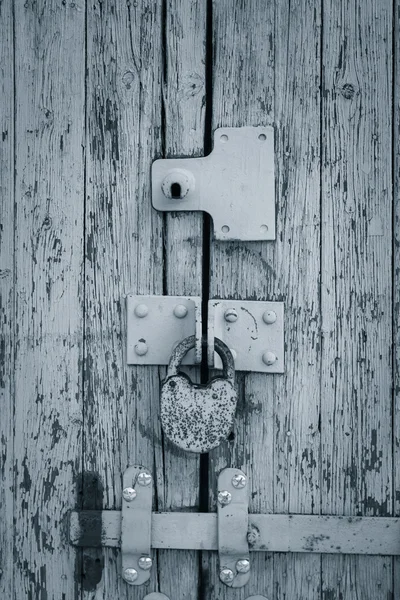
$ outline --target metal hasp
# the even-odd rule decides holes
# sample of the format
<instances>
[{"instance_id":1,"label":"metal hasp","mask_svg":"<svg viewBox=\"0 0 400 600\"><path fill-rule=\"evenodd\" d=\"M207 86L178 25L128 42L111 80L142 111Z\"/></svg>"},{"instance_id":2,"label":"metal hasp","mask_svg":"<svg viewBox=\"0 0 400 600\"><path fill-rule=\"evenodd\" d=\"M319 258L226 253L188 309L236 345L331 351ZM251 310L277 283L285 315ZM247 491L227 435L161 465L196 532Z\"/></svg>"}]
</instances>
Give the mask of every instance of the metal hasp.
<instances>
[{"instance_id":1,"label":"metal hasp","mask_svg":"<svg viewBox=\"0 0 400 600\"><path fill-rule=\"evenodd\" d=\"M127 364L168 365L172 353L177 344L189 336L195 335L196 341L194 348L186 356L182 363L193 365L201 362L201 337L202 333L201 316L201 297L165 296L147 296L128 294L127 299Z\"/></svg>"},{"instance_id":2,"label":"metal hasp","mask_svg":"<svg viewBox=\"0 0 400 600\"><path fill-rule=\"evenodd\" d=\"M153 480L149 471L142 466L132 466L125 471L123 478L121 536L122 576L129 585L141 585L149 579L152 565L151 550L151 527Z\"/></svg>"},{"instance_id":3,"label":"metal hasp","mask_svg":"<svg viewBox=\"0 0 400 600\"><path fill-rule=\"evenodd\" d=\"M168 367L167 376L162 385L160 402L161 406L161 425L166 436L178 447L188 452L203 453L208 452L227 439L232 430L238 397L235 385L235 372L233 358L231 353L226 345L218 339L214 340L216 350L221 357L223 365L223 376L214 377L206 385L194 384L185 373L179 372L179 368L185 353L195 345L196 341L195 336L191 336L178 345L173 353Z\"/></svg>"},{"instance_id":4,"label":"metal hasp","mask_svg":"<svg viewBox=\"0 0 400 600\"><path fill-rule=\"evenodd\" d=\"M208 324L208 363L210 367L220 368L220 362L214 351L214 338L218 337L229 347L233 355L236 371L246 371L272 373L284 373L284 304L279 302L220 300L215 299L209 301L208 310L209 317Z\"/></svg>"},{"instance_id":5,"label":"metal hasp","mask_svg":"<svg viewBox=\"0 0 400 600\"><path fill-rule=\"evenodd\" d=\"M219 128L214 133L214 148L209 156L201 158L165 159L156 160L152 166L152 202L155 209L162 211L205 211L213 218L214 232L216 240L275 240L275 234L274 131L272 127L242 127L240 128Z\"/></svg>"},{"instance_id":6,"label":"metal hasp","mask_svg":"<svg viewBox=\"0 0 400 600\"><path fill-rule=\"evenodd\" d=\"M248 512L249 497L247 476L240 470L232 468L223 469L218 478L218 500L217 504L218 526L219 575L222 582L230 587L237 588L242 587L250 580L250 560L248 542L247 538L249 521Z\"/></svg>"}]
</instances>

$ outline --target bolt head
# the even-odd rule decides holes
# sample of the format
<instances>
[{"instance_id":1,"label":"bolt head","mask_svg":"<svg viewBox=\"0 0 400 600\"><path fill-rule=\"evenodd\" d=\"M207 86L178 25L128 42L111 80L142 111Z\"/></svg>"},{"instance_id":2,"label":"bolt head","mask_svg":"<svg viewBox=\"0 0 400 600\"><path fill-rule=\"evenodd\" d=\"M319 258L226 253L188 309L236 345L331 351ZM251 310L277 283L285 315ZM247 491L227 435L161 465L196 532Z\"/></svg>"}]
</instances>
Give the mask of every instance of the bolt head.
<instances>
[{"instance_id":1,"label":"bolt head","mask_svg":"<svg viewBox=\"0 0 400 600\"><path fill-rule=\"evenodd\" d=\"M149 570L152 566L152 561L151 557L147 556L144 556L140 558L138 562L139 567L143 570Z\"/></svg>"},{"instance_id":2,"label":"bolt head","mask_svg":"<svg viewBox=\"0 0 400 600\"><path fill-rule=\"evenodd\" d=\"M138 572L133 568L128 568L124 570L123 576L126 582L127 581L129 583L133 583L138 577Z\"/></svg>"},{"instance_id":3,"label":"bolt head","mask_svg":"<svg viewBox=\"0 0 400 600\"><path fill-rule=\"evenodd\" d=\"M123 493L123 498L128 502L130 502L135 499L137 494L135 490L131 487L126 487L128 488L124 488Z\"/></svg>"},{"instance_id":4,"label":"bolt head","mask_svg":"<svg viewBox=\"0 0 400 600\"><path fill-rule=\"evenodd\" d=\"M188 310L186 306L181 304L176 306L175 307L173 312L176 317L181 319L186 317L188 313Z\"/></svg>"},{"instance_id":5,"label":"bolt head","mask_svg":"<svg viewBox=\"0 0 400 600\"><path fill-rule=\"evenodd\" d=\"M225 310L224 317L225 321L232 323L237 321L238 317L237 311L233 308L232 308Z\"/></svg>"},{"instance_id":6,"label":"bolt head","mask_svg":"<svg viewBox=\"0 0 400 600\"><path fill-rule=\"evenodd\" d=\"M246 476L240 473L236 473L233 477L232 480L232 484L234 488L239 489L243 488L246 486L247 480Z\"/></svg>"},{"instance_id":7,"label":"bolt head","mask_svg":"<svg viewBox=\"0 0 400 600\"><path fill-rule=\"evenodd\" d=\"M275 312L273 311L265 311L263 314L263 321L267 324L272 324L276 322L277 316Z\"/></svg>"},{"instance_id":8,"label":"bolt head","mask_svg":"<svg viewBox=\"0 0 400 600\"><path fill-rule=\"evenodd\" d=\"M231 493L225 490L224 491L220 491L218 494L218 501L221 506L223 506L227 505L231 502L232 498L232 497Z\"/></svg>"},{"instance_id":9,"label":"bolt head","mask_svg":"<svg viewBox=\"0 0 400 600\"><path fill-rule=\"evenodd\" d=\"M268 366L270 366L274 364L276 362L277 358L275 354L273 352L267 351L262 355L262 359L264 363Z\"/></svg>"},{"instance_id":10,"label":"bolt head","mask_svg":"<svg viewBox=\"0 0 400 600\"><path fill-rule=\"evenodd\" d=\"M247 559L239 559L236 564L236 568L239 573L248 573L250 569L250 561Z\"/></svg>"},{"instance_id":11,"label":"bolt head","mask_svg":"<svg viewBox=\"0 0 400 600\"><path fill-rule=\"evenodd\" d=\"M139 318L143 318L147 315L149 310L146 304L139 304L135 307L134 311L135 315Z\"/></svg>"},{"instance_id":12,"label":"bolt head","mask_svg":"<svg viewBox=\"0 0 400 600\"><path fill-rule=\"evenodd\" d=\"M148 473L146 472L141 472L138 476L138 483L142 486L149 486L152 480L152 476Z\"/></svg>"},{"instance_id":13,"label":"bolt head","mask_svg":"<svg viewBox=\"0 0 400 600\"><path fill-rule=\"evenodd\" d=\"M232 582L234 578L234 574L232 570L227 568L223 568L220 572L220 578L223 583L228 583Z\"/></svg>"},{"instance_id":14,"label":"bolt head","mask_svg":"<svg viewBox=\"0 0 400 600\"><path fill-rule=\"evenodd\" d=\"M148 347L146 343L144 342L139 342L135 345L134 349L136 354L140 356L142 356L146 355L148 351Z\"/></svg>"}]
</instances>

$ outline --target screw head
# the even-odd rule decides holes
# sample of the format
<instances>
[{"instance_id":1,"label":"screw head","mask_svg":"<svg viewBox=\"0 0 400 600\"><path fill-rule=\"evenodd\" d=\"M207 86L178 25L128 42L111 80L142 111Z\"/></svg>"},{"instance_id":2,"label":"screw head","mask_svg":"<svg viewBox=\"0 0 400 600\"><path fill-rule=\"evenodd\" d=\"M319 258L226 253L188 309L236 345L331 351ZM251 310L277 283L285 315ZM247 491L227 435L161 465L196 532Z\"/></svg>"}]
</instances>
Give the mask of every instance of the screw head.
<instances>
[{"instance_id":1,"label":"screw head","mask_svg":"<svg viewBox=\"0 0 400 600\"><path fill-rule=\"evenodd\" d=\"M140 558L138 562L139 567L144 570L149 570L152 566L152 561L151 557L148 556L144 556Z\"/></svg>"},{"instance_id":2,"label":"screw head","mask_svg":"<svg viewBox=\"0 0 400 600\"><path fill-rule=\"evenodd\" d=\"M218 501L221 506L223 506L227 505L231 502L232 498L232 497L231 493L225 490L224 491L220 491L218 494Z\"/></svg>"},{"instance_id":3,"label":"screw head","mask_svg":"<svg viewBox=\"0 0 400 600\"><path fill-rule=\"evenodd\" d=\"M142 486L146 486L150 485L151 481L152 481L152 477L149 473L145 472L141 472L138 476L138 483Z\"/></svg>"},{"instance_id":4,"label":"screw head","mask_svg":"<svg viewBox=\"0 0 400 600\"><path fill-rule=\"evenodd\" d=\"M236 564L236 568L239 573L245 573L249 572L250 568L250 561L247 559L239 559Z\"/></svg>"},{"instance_id":5,"label":"screw head","mask_svg":"<svg viewBox=\"0 0 400 600\"><path fill-rule=\"evenodd\" d=\"M133 568L128 568L124 570L123 576L125 580L129 583L133 583L137 578L138 576L138 572Z\"/></svg>"},{"instance_id":6,"label":"screw head","mask_svg":"<svg viewBox=\"0 0 400 600\"><path fill-rule=\"evenodd\" d=\"M225 311L224 316L225 321L232 323L237 321L238 317L237 311L233 308L230 308Z\"/></svg>"},{"instance_id":7,"label":"screw head","mask_svg":"<svg viewBox=\"0 0 400 600\"><path fill-rule=\"evenodd\" d=\"M176 306L175 307L173 312L176 317L181 319L182 318L186 317L188 313L188 310L186 306L181 304Z\"/></svg>"},{"instance_id":8,"label":"screw head","mask_svg":"<svg viewBox=\"0 0 400 600\"><path fill-rule=\"evenodd\" d=\"M139 342L135 345L134 349L136 354L140 356L142 356L146 355L148 351L148 347L146 343L144 342Z\"/></svg>"},{"instance_id":9,"label":"screw head","mask_svg":"<svg viewBox=\"0 0 400 600\"><path fill-rule=\"evenodd\" d=\"M232 570L228 568L224 568L220 570L220 578L223 583L228 583L232 582L234 578L234 574Z\"/></svg>"},{"instance_id":10,"label":"screw head","mask_svg":"<svg viewBox=\"0 0 400 600\"><path fill-rule=\"evenodd\" d=\"M246 476L240 473L236 473L233 477L232 480L232 484L234 488L239 489L243 488L246 486L247 480Z\"/></svg>"},{"instance_id":11,"label":"screw head","mask_svg":"<svg viewBox=\"0 0 400 600\"><path fill-rule=\"evenodd\" d=\"M135 499L137 494L135 490L131 487L128 487L123 490L123 498L128 502L130 502Z\"/></svg>"},{"instance_id":12,"label":"screw head","mask_svg":"<svg viewBox=\"0 0 400 600\"><path fill-rule=\"evenodd\" d=\"M270 366L274 364L276 362L277 358L275 354L273 352L267 351L262 355L262 359L264 363L268 366Z\"/></svg>"},{"instance_id":13,"label":"screw head","mask_svg":"<svg viewBox=\"0 0 400 600\"><path fill-rule=\"evenodd\" d=\"M134 311L135 315L139 318L141 318L145 317L148 313L149 309L148 309L147 305L143 304L139 304L135 307Z\"/></svg>"},{"instance_id":14,"label":"screw head","mask_svg":"<svg viewBox=\"0 0 400 600\"><path fill-rule=\"evenodd\" d=\"M263 314L263 321L267 324L272 324L276 322L277 316L275 312L273 311L265 311Z\"/></svg>"}]
</instances>

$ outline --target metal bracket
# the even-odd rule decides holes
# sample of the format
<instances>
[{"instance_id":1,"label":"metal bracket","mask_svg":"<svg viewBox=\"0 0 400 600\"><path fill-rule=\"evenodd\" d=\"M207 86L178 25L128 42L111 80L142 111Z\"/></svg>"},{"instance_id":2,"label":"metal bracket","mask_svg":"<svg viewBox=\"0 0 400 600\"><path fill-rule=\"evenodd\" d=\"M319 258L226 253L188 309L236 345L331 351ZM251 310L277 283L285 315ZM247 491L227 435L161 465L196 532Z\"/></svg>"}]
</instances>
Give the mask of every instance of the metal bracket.
<instances>
[{"instance_id":1,"label":"metal bracket","mask_svg":"<svg viewBox=\"0 0 400 600\"><path fill-rule=\"evenodd\" d=\"M242 587L248 582L250 575L250 564L249 549L247 537L248 531L248 483L246 475L239 469L227 468L220 472L218 480L218 547L220 571L219 575L222 582L230 587L237 588Z\"/></svg>"},{"instance_id":2,"label":"metal bracket","mask_svg":"<svg viewBox=\"0 0 400 600\"><path fill-rule=\"evenodd\" d=\"M284 373L284 304L279 302L220 300L210 300L208 307L209 314L208 329L208 363L210 367L220 368L220 360L214 351L214 337L221 339L230 349L234 357L236 370L271 373Z\"/></svg>"},{"instance_id":3,"label":"metal bracket","mask_svg":"<svg viewBox=\"0 0 400 600\"><path fill-rule=\"evenodd\" d=\"M131 585L143 585L150 577L150 570L152 566L152 559L150 554L151 544L152 488L152 477L148 470L140 466L132 466L125 471L123 478L121 535L122 569L122 574L125 581Z\"/></svg>"},{"instance_id":4,"label":"metal bracket","mask_svg":"<svg viewBox=\"0 0 400 600\"><path fill-rule=\"evenodd\" d=\"M152 168L152 202L155 209L162 211L204 211L211 215L214 225L215 239L220 240L275 240L275 192L274 169L274 131L272 127L243 127L239 128L219 128L214 133L214 147L212 153L205 158L159 159L154 162Z\"/></svg>"},{"instance_id":5,"label":"metal bracket","mask_svg":"<svg viewBox=\"0 0 400 600\"><path fill-rule=\"evenodd\" d=\"M127 364L167 365L174 349L182 340L192 335L196 336L196 348L188 352L184 359L183 364L197 364L201 362L201 297L167 296L141 296L130 294L127 297Z\"/></svg>"},{"instance_id":6,"label":"metal bracket","mask_svg":"<svg viewBox=\"0 0 400 600\"><path fill-rule=\"evenodd\" d=\"M284 373L284 304L278 302L224 300L214 299L208 302L208 363L210 367L222 368L221 362L214 350L214 338L219 338L230 348L234 357L236 370L271 373ZM167 365L174 350L184 339L194 335L196 339L196 348L186 354L182 364L192 365L201 363L201 336L202 332L201 311L201 299L197 297L169 296L149 296L127 295L127 364Z\"/></svg>"}]
</instances>

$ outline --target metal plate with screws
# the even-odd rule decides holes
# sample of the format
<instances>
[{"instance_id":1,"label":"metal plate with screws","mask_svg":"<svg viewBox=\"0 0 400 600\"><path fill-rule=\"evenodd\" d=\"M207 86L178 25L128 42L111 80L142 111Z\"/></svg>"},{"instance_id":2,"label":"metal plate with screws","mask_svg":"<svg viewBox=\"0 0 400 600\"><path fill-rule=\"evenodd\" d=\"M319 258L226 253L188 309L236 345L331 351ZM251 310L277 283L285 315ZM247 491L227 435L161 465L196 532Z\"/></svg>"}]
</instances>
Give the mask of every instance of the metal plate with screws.
<instances>
[{"instance_id":1,"label":"metal plate with screws","mask_svg":"<svg viewBox=\"0 0 400 600\"><path fill-rule=\"evenodd\" d=\"M211 154L203 158L163 159L156 160L152 167L152 202L155 209L162 211L206 211L213 219L215 238L219 240L275 240L275 192L274 169L274 131L272 127L242 127L240 128L219 128L214 133L214 147Z\"/></svg>"},{"instance_id":2,"label":"metal plate with screws","mask_svg":"<svg viewBox=\"0 0 400 600\"><path fill-rule=\"evenodd\" d=\"M201 299L197 297L167 296L142 296L130 294L127 298L127 364L158 365L167 365L175 346L190 335L196 335L196 348L188 352L182 363L191 365L201 363Z\"/></svg>"},{"instance_id":3,"label":"metal plate with screws","mask_svg":"<svg viewBox=\"0 0 400 600\"><path fill-rule=\"evenodd\" d=\"M149 579L152 565L151 550L151 527L153 482L150 472L142 466L132 466L125 471L123 478L122 507L121 536L122 568L123 579L130 585L141 585Z\"/></svg>"},{"instance_id":4,"label":"metal plate with screws","mask_svg":"<svg viewBox=\"0 0 400 600\"><path fill-rule=\"evenodd\" d=\"M245 474L239 469L227 468L220 473L218 480L218 496L217 500L218 528L219 574L221 581L228 586L235 588L242 587L248 582L250 575L250 558L247 538L248 526L248 480Z\"/></svg>"},{"instance_id":5,"label":"metal plate with screws","mask_svg":"<svg viewBox=\"0 0 400 600\"><path fill-rule=\"evenodd\" d=\"M221 339L230 349L234 357L236 370L271 373L284 373L284 304L279 302L221 300L215 299L209 301L208 346L208 363L210 367L221 368L220 360L214 351L213 345L215 337Z\"/></svg>"}]
</instances>

